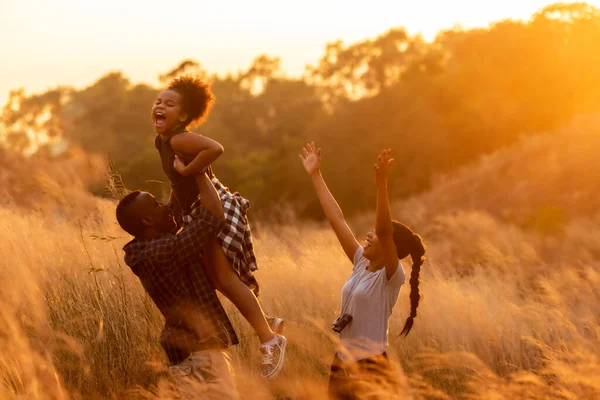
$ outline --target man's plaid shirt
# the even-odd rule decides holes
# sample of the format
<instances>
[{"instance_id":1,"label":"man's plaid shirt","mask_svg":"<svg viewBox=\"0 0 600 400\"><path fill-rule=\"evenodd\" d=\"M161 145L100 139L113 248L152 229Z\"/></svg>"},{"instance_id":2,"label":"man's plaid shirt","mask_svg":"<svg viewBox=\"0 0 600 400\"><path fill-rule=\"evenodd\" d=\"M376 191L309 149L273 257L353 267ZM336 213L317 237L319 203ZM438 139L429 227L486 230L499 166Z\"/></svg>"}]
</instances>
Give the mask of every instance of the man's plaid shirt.
<instances>
[{"instance_id":1,"label":"man's plaid shirt","mask_svg":"<svg viewBox=\"0 0 600 400\"><path fill-rule=\"evenodd\" d=\"M177 234L169 234L158 238L148 239L134 239L124 247L125 261L139 278L144 287L165 318L165 325L161 334L160 341L167 354L171 365L181 363L191 352L208 349L222 348L239 343L235 332L219 300L204 271L200 250L206 243L220 232L224 224L202 207L197 212L194 221L187 225Z\"/></svg>"}]
</instances>

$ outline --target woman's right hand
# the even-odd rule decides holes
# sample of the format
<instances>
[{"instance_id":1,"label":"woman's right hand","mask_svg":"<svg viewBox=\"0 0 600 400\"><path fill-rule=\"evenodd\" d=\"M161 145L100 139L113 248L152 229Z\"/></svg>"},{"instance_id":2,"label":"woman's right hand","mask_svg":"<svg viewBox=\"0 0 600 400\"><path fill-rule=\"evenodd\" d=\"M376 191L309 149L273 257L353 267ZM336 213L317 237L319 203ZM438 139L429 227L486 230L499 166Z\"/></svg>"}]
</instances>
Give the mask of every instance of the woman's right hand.
<instances>
[{"instance_id":1,"label":"woman's right hand","mask_svg":"<svg viewBox=\"0 0 600 400\"><path fill-rule=\"evenodd\" d=\"M307 143L303 150L303 154L299 154L299 157L303 164L304 168L309 176L312 176L320 171L321 161L321 149L316 147L314 142L310 142L312 143Z\"/></svg>"},{"instance_id":2,"label":"woman's right hand","mask_svg":"<svg viewBox=\"0 0 600 400\"><path fill-rule=\"evenodd\" d=\"M378 157L377 163L374 166L376 178L376 183L381 183L386 182L390 164L395 160L391 156L391 149L387 149L382 151L382 152Z\"/></svg>"}]
</instances>

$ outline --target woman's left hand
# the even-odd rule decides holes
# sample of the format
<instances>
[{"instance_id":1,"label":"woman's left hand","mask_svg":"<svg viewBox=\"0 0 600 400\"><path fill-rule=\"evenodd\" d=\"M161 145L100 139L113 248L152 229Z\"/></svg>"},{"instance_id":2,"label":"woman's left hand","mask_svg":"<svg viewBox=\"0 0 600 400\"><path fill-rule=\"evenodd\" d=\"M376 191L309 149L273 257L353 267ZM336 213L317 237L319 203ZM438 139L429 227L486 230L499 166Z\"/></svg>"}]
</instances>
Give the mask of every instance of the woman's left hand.
<instances>
[{"instance_id":1,"label":"woman's left hand","mask_svg":"<svg viewBox=\"0 0 600 400\"><path fill-rule=\"evenodd\" d=\"M384 182L387 178L389 166L394 160L391 156L391 149L385 149L378 157L378 161L374 166L376 177L376 183Z\"/></svg>"}]
</instances>

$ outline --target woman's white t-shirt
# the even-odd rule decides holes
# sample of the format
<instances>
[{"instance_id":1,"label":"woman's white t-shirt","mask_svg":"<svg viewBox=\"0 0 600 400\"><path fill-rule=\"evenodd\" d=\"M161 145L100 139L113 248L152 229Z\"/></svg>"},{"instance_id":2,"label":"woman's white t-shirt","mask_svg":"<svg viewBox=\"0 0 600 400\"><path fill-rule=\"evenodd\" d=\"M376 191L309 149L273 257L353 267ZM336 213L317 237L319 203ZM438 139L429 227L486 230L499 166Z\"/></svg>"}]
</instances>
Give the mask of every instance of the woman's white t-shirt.
<instances>
[{"instance_id":1,"label":"woman's white t-shirt","mask_svg":"<svg viewBox=\"0 0 600 400\"><path fill-rule=\"evenodd\" d=\"M342 314L346 313L352 315L352 320L340 333L340 348L337 356L346 361L354 361L381 354L388 348L388 325L392 310L398 298L401 286L406 281L406 275L399 260L397 269L393 276L388 281L385 267L375 272L368 271L370 261L363 256L364 248L359 246L354 256L354 266L353 273L344 286L342 292Z\"/></svg>"}]
</instances>

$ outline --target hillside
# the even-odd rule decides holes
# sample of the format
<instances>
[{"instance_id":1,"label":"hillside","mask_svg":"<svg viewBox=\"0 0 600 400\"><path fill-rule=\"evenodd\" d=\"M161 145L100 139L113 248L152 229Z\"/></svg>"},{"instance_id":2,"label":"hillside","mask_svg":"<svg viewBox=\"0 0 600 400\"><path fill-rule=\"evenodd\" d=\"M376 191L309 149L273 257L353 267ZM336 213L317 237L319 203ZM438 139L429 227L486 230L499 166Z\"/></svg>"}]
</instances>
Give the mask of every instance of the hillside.
<instances>
[{"instance_id":1,"label":"hillside","mask_svg":"<svg viewBox=\"0 0 600 400\"><path fill-rule=\"evenodd\" d=\"M435 179L431 190L398 204L396 208L402 215L416 223L423 223L438 215L451 213L460 210L483 211L500 220L527 228L532 227L547 233L554 233L562 228L569 220L597 216L600 194L600 164L596 158L600 151L600 115L580 119L556 132L528 137L515 145L483 157L476 162L461 168L457 173Z\"/></svg>"},{"instance_id":2,"label":"hillside","mask_svg":"<svg viewBox=\"0 0 600 400\"><path fill-rule=\"evenodd\" d=\"M108 176L107 172L108 167L103 157L88 154L76 148L72 148L68 153L58 158L53 158L40 155L35 155L29 158L0 148L0 205L9 208L15 207L23 211L55 212L74 218L85 215L94 208L98 201L90 191L95 188L104 186Z\"/></svg>"}]
</instances>

